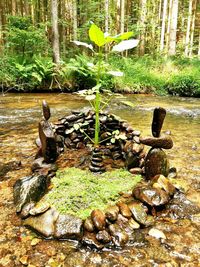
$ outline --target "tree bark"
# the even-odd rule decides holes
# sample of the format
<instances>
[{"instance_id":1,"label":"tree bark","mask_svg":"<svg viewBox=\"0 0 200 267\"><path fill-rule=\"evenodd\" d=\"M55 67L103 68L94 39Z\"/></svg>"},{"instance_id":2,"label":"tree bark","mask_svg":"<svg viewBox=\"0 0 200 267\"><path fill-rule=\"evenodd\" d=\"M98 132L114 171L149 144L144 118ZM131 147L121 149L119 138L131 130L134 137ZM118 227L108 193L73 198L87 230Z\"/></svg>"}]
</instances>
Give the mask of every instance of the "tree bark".
<instances>
[{"instance_id":1,"label":"tree bark","mask_svg":"<svg viewBox=\"0 0 200 267\"><path fill-rule=\"evenodd\" d=\"M160 46L160 51L163 51L164 47L164 42L165 32L166 16L167 10L167 6L168 0L164 0L163 7L162 23L161 33Z\"/></svg>"},{"instance_id":2,"label":"tree bark","mask_svg":"<svg viewBox=\"0 0 200 267\"><path fill-rule=\"evenodd\" d=\"M174 0L170 0L169 4L168 17L167 34L166 32L166 52L168 55L169 46L169 42L170 28L171 23L172 9L172 1Z\"/></svg>"},{"instance_id":3,"label":"tree bark","mask_svg":"<svg viewBox=\"0 0 200 267\"><path fill-rule=\"evenodd\" d=\"M57 64L59 64L60 60L60 53L59 40L58 23L58 5L57 0L51 0L51 9L52 27L52 39L53 57L53 62Z\"/></svg>"},{"instance_id":4,"label":"tree bark","mask_svg":"<svg viewBox=\"0 0 200 267\"><path fill-rule=\"evenodd\" d=\"M188 14L187 29L186 33L185 46L185 55L187 58L189 50L190 34L191 23L192 9L192 4L193 0L189 0L189 9Z\"/></svg>"},{"instance_id":5,"label":"tree bark","mask_svg":"<svg viewBox=\"0 0 200 267\"><path fill-rule=\"evenodd\" d=\"M189 56L192 57L193 49L194 34L195 28L195 24L196 12L197 4L197 0L194 0L193 3L192 19L191 30L190 42L189 51Z\"/></svg>"},{"instance_id":6,"label":"tree bark","mask_svg":"<svg viewBox=\"0 0 200 267\"><path fill-rule=\"evenodd\" d=\"M77 40L77 29L78 25L77 16L77 4L76 0L73 0L73 7L72 5L73 11L72 9L73 17L73 39L76 40Z\"/></svg>"},{"instance_id":7,"label":"tree bark","mask_svg":"<svg viewBox=\"0 0 200 267\"><path fill-rule=\"evenodd\" d=\"M108 32L109 30L109 0L105 0L105 32Z\"/></svg>"},{"instance_id":8,"label":"tree bark","mask_svg":"<svg viewBox=\"0 0 200 267\"><path fill-rule=\"evenodd\" d=\"M123 0L121 0L121 13L120 28L120 33L124 33L125 18L125 1Z\"/></svg>"},{"instance_id":9,"label":"tree bark","mask_svg":"<svg viewBox=\"0 0 200 267\"><path fill-rule=\"evenodd\" d=\"M145 27L146 29L145 25L146 21L147 3L147 0L141 0L141 6L140 23L140 40L139 55L142 56L145 54Z\"/></svg>"},{"instance_id":10,"label":"tree bark","mask_svg":"<svg viewBox=\"0 0 200 267\"><path fill-rule=\"evenodd\" d=\"M168 55L171 56L176 54L176 44L177 28L178 12L178 0L173 0L172 7L172 12L170 32L169 39L169 48Z\"/></svg>"}]
</instances>

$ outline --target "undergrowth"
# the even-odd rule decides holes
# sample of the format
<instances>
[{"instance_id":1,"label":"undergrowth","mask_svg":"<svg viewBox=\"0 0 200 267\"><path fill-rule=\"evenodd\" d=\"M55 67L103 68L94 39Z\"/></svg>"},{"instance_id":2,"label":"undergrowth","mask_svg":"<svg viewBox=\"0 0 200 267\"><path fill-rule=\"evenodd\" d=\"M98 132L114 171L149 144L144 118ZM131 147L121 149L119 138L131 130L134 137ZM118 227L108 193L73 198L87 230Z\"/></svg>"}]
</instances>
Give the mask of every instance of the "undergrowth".
<instances>
[{"instance_id":1,"label":"undergrowth","mask_svg":"<svg viewBox=\"0 0 200 267\"><path fill-rule=\"evenodd\" d=\"M105 173L101 174L94 174L88 171L75 168L69 168L57 172L56 177L52 179L53 188L45 197L45 201L46 201L57 209L60 213L76 215L81 218L84 219L90 215L91 211L95 209L99 209L103 210L109 205L114 204L119 197L119 192L126 192L130 190L141 180L141 176L134 176L124 169L120 169Z\"/></svg>"}]
</instances>

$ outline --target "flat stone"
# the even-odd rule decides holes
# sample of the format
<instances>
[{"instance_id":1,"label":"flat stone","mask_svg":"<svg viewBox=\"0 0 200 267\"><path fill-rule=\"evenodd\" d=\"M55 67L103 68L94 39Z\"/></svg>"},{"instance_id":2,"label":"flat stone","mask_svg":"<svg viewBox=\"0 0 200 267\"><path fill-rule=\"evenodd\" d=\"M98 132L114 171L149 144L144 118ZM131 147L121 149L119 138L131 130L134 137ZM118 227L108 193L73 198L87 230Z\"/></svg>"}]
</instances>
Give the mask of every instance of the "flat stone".
<instances>
[{"instance_id":1,"label":"flat stone","mask_svg":"<svg viewBox=\"0 0 200 267\"><path fill-rule=\"evenodd\" d=\"M60 214L56 222L55 226L55 230L54 235L56 238L63 239L74 239L79 240L82 236L82 227L83 221L75 216L66 214L67 215L62 215Z\"/></svg>"},{"instance_id":2,"label":"flat stone","mask_svg":"<svg viewBox=\"0 0 200 267\"><path fill-rule=\"evenodd\" d=\"M153 207L154 206L158 206L163 205L169 202L169 195L163 190L159 188L154 188L150 186L139 186L133 189L133 196L137 199L146 204Z\"/></svg>"},{"instance_id":3,"label":"flat stone","mask_svg":"<svg viewBox=\"0 0 200 267\"><path fill-rule=\"evenodd\" d=\"M141 203L133 202L128 205L132 213L135 220L139 223L144 225L147 218L147 214L145 210L145 209Z\"/></svg>"},{"instance_id":4,"label":"flat stone","mask_svg":"<svg viewBox=\"0 0 200 267\"><path fill-rule=\"evenodd\" d=\"M159 137L166 114L166 110L164 108L160 107L154 109L152 124L152 135L155 137Z\"/></svg>"},{"instance_id":5,"label":"flat stone","mask_svg":"<svg viewBox=\"0 0 200 267\"><path fill-rule=\"evenodd\" d=\"M138 167L136 168L132 168L128 171L131 173L135 175L139 175L142 174L142 169Z\"/></svg>"},{"instance_id":6,"label":"flat stone","mask_svg":"<svg viewBox=\"0 0 200 267\"><path fill-rule=\"evenodd\" d=\"M42 235L48 238L48 237L52 237L54 235L55 223L59 215L59 213L54 209L49 209L44 213L40 215L36 216L32 216L26 219L25 220L23 224L32 228Z\"/></svg>"},{"instance_id":7,"label":"flat stone","mask_svg":"<svg viewBox=\"0 0 200 267\"><path fill-rule=\"evenodd\" d=\"M30 214L29 213L31 209L35 206L35 203L34 202L30 202L30 203L25 204L22 209L21 214L20 215L22 219L23 217L23 219L28 217Z\"/></svg>"},{"instance_id":8,"label":"flat stone","mask_svg":"<svg viewBox=\"0 0 200 267\"><path fill-rule=\"evenodd\" d=\"M41 201L40 201L33 207L32 208L29 213L31 214L29 215L33 215L33 216L44 213L45 212L50 208L50 205L48 203L44 203Z\"/></svg>"},{"instance_id":9,"label":"flat stone","mask_svg":"<svg viewBox=\"0 0 200 267\"><path fill-rule=\"evenodd\" d=\"M132 146L132 151L134 154L138 154L144 149L144 145L142 144L133 143Z\"/></svg>"},{"instance_id":10,"label":"flat stone","mask_svg":"<svg viewBox=\"0 0 200 267\"><path fill-rule=\"evenodd\" d=\"M145 171L146 177L147 179L151 179L157 175L160 174L164 175L166 177L168 176L169 170L169 164L166 153L161 149L159 148L151 148L146 157L145 164Z\"/></svg>"},{"instance_id":11,"label":"flat stone","mask_svg":"<svg viewBox=\"0 0 200 267\"><path fill-rule=\"evenodd\" d=\"M166 239L166 238L165 234L161 231L155 228L151 228L153 229L150 229L148 233L149 235L158 239Z\"/></svg>"},{"instance_id":12,"label":"flat stone","mask_svg":"<svg viewBox=\"0 0 200 267\"><path fill-rule=\"evenodd\" d=\"M31 201L36 202L46 193L48 185L46 176L40 175L33 175L17 180L14 186L14 193L13 191L14 197L14 202L16 206L16 212L20 212L23 206L28 203L33 202Z\"/></svg>"},{"instance_id":13,"label":"flat stone","mask_svg":"<svg viewBox=\"0 0 200 267\"><path fill-rule=\"evenodd\" d=\"M160 137L140 137L140 142L145 145L150 146L154 148L156 148L171 149L173 146L173 142L171 137L170 136L166 136L164 135Z\"/></svg>"},{"instance_id":14,"label":"flat stone","mask_svg":"<svg viewBox=\"0 0 200 267\"><path fill-rule=\"evenodd\" d=\"M105 215L101 210L97 209L98 210L93 210L91 214L91 218L93 223L96 228L96 229L100 230L104 230L105 229L106 221L106 217Z\"/></svg>"},{"instance_id":15,"label":"flat stone","mask_svg":"<svg viewBox=\"0 0 200 267\"><path fill-rule=\"evenodd\" d=\"M164 190L167 194L172 195L174 194L176 190L172 183L165 177L162 175L158 175L154 177L152 183L153 181L153 187L157 188L158 187L162 189L164 189Z\"/></svg>"}]
</instances>

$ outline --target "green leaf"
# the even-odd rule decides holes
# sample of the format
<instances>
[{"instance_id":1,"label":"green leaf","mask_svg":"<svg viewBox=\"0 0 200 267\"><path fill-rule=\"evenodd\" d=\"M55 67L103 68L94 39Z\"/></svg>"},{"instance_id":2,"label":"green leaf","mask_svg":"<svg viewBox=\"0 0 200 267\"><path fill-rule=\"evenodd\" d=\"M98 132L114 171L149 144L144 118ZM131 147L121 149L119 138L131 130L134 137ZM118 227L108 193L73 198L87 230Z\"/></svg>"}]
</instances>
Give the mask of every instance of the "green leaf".
<instances>
[{"instance_id":1,"label":"green leaf","mask_svg":"<svg viewBox=\"0 0 200 267\"><path fill-rule=\"evenodd\" d=\"M77 122L77 124L74 124L73 127L76 131L80 128L80 126Z\"/></svg>"},{"instance_id":2,"label":"green leaf","mask_svg":"<svg viewBox=\"0 0 200 267\"><path fill-rule=\"evenodd\" d=\"M120 40L126 40L133 36L133 32L125 32L127 33L120 34L115 36L115 39Z\"/></svg>"},{"instance_id":3,"label":"green leaf","mask_svg":"<svg viewBox=\"0 0 200 267\"><path fill-rule=\"evenodd\" d=\"M104 34L98 26L94 24L92 24L89 30L89 36L90 40L94 42L97 46L101 47L102 46L106 43L106 37L105 39Z\"/></svg>"},{"instance_id":4,"label":"green leaf","mask_svg":"<svg viewBox=\"0 0 200 267\"><path fill-rule=\"evenodd\" d=\"M111 143L115 143L115 138L111 138L110 142L111 140Z\"/></svg>"},{"instance_id":5,"label":"green leaf","mask_svg":"<svg viewBox=\"0 0 200 267\"><path fill-rule=\"evenodd\" d=\"M113 47L112 51L117 52L123 52L123 51L131 49L137 46L139 42L139 40L133 39L129 39L131 40L126 40L121 42L118 44L114 46Z\"/></svg>"}]
</instances>

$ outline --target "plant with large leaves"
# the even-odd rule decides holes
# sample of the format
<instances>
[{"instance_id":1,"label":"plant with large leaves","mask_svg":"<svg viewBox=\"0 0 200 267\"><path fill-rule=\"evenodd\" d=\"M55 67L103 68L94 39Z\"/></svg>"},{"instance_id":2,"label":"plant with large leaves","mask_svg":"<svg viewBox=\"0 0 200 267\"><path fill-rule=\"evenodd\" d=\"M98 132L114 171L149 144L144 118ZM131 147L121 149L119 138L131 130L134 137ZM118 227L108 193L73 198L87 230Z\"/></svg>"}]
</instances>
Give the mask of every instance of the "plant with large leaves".
<instances>
[{"instance_id":1,"label":"plant with large leaves","mask_svg":"<svg viewBox=\"0 0 200 267\"><path fill-rule=\"evenodd\" d=\"M98 60L96 65L91 65L92 70L95 74L96 80L96 86L86 92L89 94L85 97L91 104L95 112L95 133L94 142L95 146L99 146L99 139L100 123L99 118L100 110L108 104L108 102L103 101L100 93L101 85L102 87L101 81L101 77L104 65L102 59L103 53L103 49L107 44L113 45L111 52L122 52L133 48L137 46L140 40L132 39L128 39L133 36L133 32L128 32L114 36L110 36L108 33L104 33L98 26L92 23L89 29L89 37L92 42L96 45L97 49L94 48L92 44L85 43L80 41L73 41L76 45L85 47L93 51L97 56ZM123 75L123 73L115 71L109 71L108 74L115 76L119 76Z\"/></svg>"}]
</instances>

